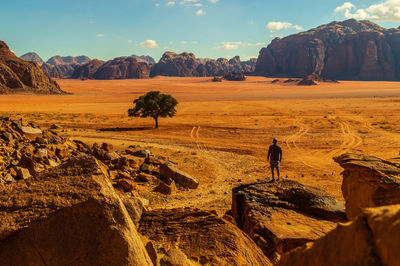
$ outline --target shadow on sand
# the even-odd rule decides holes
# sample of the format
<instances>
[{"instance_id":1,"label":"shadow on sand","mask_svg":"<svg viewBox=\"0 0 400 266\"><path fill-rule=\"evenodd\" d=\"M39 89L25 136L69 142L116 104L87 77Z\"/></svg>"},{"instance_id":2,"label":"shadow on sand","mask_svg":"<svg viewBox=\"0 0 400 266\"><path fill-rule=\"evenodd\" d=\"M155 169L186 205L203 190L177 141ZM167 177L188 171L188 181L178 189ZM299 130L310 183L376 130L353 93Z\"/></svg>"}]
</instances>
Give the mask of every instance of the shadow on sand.
<instances>
[{"instance_id":1,"label":"shadow on sand","mask_svg":"<svg viewBox=\"0 0 400 266\"><path fill-rule=\"evenodd\" d=\"M109 131L113 132L126 131L141 131L153 129L152 127L140 127L128 128L124 128L116 127L114 128L101 128L97 130L100 131Z\"/></svg>"}]
</instances>

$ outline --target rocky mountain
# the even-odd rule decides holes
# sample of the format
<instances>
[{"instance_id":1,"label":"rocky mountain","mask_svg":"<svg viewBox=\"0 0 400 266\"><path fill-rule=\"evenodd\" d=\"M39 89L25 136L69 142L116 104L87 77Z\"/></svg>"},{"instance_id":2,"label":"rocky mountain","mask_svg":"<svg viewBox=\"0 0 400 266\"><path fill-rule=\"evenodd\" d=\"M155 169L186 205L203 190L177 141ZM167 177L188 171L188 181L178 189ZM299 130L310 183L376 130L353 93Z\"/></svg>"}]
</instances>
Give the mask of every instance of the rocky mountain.
<instances>
[{"instance_id":1,"label":"rocky mountain","mask_svg":"<svg viewBox=\"0 0 400 266\"><path fill-rule=\"evenodd\" d=\"M33 52L28 52L30 53L27 53L21 56L20 58L26 61L34 62L38 64L39 66L43 66L42 65L44 62L41 57L37 54Z\"/></svg>"},{"instance_id":2,"label":"rocky mountain","mask_svg":"<svg viewBox=\"0 0 400 266\"><path fill-rule=\"evenodd\" d=\"M96 72L104 63L104 61L96 59L94 59L89 62L88 63L76 66L71 76L71 78L76 79L93 79L93 77Z\"/></svg>"},{"instance_id":3,"label":"rocky mountain","mask_svg":"<svg viewBox=\"0 0 400 266\"><path fill-rule=\"evenodd\" d=\"M67 56L64 57L60 56L55 56L51 57L46 63L49 64L53 66L69 64L81 64L88 63L90 60L90 58L86 56L75 56L77 57Z\"/></svg>"},{"instance_id":4,"label":"rocky mountain","mask_svg":"<svg viewBox=\"0 0 400 266\"><path fill-rule=\"evenodd\" d=\"M154 77L158 75L167 76L193 77L210 76L222 76L230 72L241 73L253 72L255 67L256 60L254 59L244 62L240 61L240 57L235 57L228 61L227 59L221 58L216 60L207 58L196 58L193 53L186 53L178 54L171 52L165 52L159 62L153 66L150 76Z\"/></svg>"},{"instance_id":5,"label":"rocky mountain","mask_svg":"<svg viewBox=\"0 0 400 266\"><path fill-rule=\"evenodd\" d=\"M137 61L134 57L120 57L109 61L105 62L98 60L93 60L88 63L76 67L75 71L72 74L72 78L89 79L109 80L116 79L134 79L149 78L150 72L150 65L146 63Z\"/></svg>"},{"instance_id":6,"label":"rocky mountain","mask_svg":"<svg viewBox=\"0 0 400 266\"><path fill-rule=\"evenodd\" d=\"M400 67L398 63L400 59L400 28L386 29L369 21L359 21L351 19L340 22L333 22L308 31L288 36L282 39L278 38L274 39L268 47L261 49L257 62L255 72L259 74L275 76L290 76L303 77L309 74L314 73L330 79L355 80L400 80Z\"/></svg>"},{"instance_id":7,"label":"rocky mountain","mask_svg":"<svg viewBox=\"0 0 400 266\"><path fill-rule=\"evenodd\" d=\"M59 85L48 76L39 65L33 62L29 62L19 58L15 54L9 50L8 46L4 42L0 41L0 93L27 92L46 94L61 94L66 93L60 89Z\"/></svg>"},{"instance_id":8,"label":"rocky mountain","mask_svg":"<svg viewBox=\"0 0 400 266\"><path fill-rule=\"evenodd\" d=\"M42 67L51 77L58 78L70 78L72 75L76 67L80 66L82 64L88 63L90 60L90 58L86 56L79 56L75 57L69 56L64 57L58 56L52 56L47 62L42 65Z\"/></svg>"},{"instance_id":9,"label":"rocky mountain","mask_svg":"<svg viewBox=\"0 0 400 266\"><path fill-rule=\"evenodd\" d=\"M149 64L155 64L156 62L153 57L149 56L143 56L145 55L139 56L135 55L131 55L131 57L135 59L139 62L141 62Z\"/></svg>"}]
</instances>

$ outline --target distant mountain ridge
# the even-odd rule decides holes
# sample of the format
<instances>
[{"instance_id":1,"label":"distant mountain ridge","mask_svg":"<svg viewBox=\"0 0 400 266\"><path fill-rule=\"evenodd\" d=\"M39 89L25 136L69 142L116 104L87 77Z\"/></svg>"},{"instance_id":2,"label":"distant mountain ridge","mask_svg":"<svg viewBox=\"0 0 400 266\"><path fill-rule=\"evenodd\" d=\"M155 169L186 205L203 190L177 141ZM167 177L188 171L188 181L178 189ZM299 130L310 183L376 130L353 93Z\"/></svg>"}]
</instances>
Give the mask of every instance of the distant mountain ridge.
<instances>
[{"instance_id":1,"label":"distant mountain ridge","mask_svg":"<svg viewBox=\"0 0 400 266\"><path fill-rule=\"evenodd\" d=\"M262 48L258 56L255 72L259 74L272 76L303 77L313 73L331 79L354 80L400 80L400 28L387 29L367 20L359 21L351 19L340 22L334 22L303 32L282 38L276 38L266 48Z\"/></svg>"},{"instance_id":2,"label":"distant mountain ridge","mask_svg":"<svg viewBox=\"0 0 400 266\"><path fill-rule=\"evenodd\" d=\"M27 53L21 56L20 58L26 61L34 62L38 64L40 66L42 66L44 62L41 57L37 54L33 52L28 52L30 53Z\"/></svg>"}]
</instances>

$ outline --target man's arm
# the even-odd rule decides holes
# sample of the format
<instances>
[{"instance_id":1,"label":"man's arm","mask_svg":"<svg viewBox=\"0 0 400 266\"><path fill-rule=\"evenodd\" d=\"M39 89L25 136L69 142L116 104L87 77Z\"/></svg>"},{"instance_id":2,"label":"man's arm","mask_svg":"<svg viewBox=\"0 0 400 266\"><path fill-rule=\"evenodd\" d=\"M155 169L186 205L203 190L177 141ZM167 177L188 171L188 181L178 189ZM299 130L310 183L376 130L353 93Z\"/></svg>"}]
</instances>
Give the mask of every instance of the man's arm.
<instances>
[{"instance_id":1,"label":"man's arm","mask_svg":"<svg viewBox=\"0 0 400 266\"><path fill-rule=\"evenodd\" d=\"M280 147L279 153L279 157L280 159L278 160L282 161L282 150Z\"/></svg>"},{"instance_id":2,"label":"man's arm","mask_svg":"<svg viewBox=\"0 0 400 266\"><path fill-rule=\"evenodd\" d=\"M271 153L271 147L269 147L267 159L269 161Z\"/></svg>"}]
</instances>

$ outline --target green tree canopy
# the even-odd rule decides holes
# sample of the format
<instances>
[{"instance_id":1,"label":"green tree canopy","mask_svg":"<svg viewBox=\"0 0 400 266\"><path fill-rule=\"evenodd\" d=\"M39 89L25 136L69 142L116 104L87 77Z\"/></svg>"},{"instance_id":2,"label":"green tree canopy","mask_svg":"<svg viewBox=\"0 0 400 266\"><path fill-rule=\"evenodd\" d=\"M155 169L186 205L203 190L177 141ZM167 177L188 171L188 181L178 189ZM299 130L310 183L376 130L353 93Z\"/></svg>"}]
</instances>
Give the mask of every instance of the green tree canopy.
<instances>
[{"instance_id":1,"label":"green tree canopy","mask_svg":"<svg viewBox=\"0 0 400 266\"><path fill-rule=\"evenodd\" d=\"M175 108L178 103L177 100L170 95L166 94L162 94L158 91L152 91L134 100L133 103L135 104L134 108L128 110L129 116L140 117L152 117L155 121L155 127L158 128L158 117L172 117L177 113Z\"/></svg>"}]
</instances>

